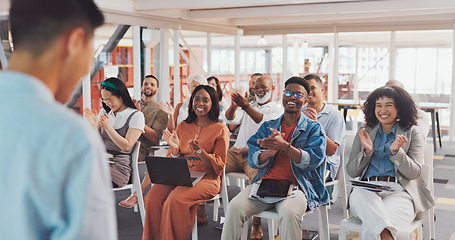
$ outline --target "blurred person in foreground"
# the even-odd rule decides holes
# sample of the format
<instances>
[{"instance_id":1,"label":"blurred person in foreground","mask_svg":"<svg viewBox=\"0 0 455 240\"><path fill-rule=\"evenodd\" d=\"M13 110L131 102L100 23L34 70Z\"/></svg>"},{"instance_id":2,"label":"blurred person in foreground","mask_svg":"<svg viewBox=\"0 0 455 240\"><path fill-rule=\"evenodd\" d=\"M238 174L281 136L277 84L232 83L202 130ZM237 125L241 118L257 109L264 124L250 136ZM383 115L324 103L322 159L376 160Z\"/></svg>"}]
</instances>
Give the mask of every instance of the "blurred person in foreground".
<instances>
[{"instance_id":1,"label":"blurred person in foreground","mask_svg":"<svg viewBox=\"0 0 455 240\"><path fill-rule=\"evenodd\" d=\"M117 239L116 219L113 195L105 149L99 135L88 122L63 105L67 101L80 79L87 74L93 51L94 30L104 23L104 17L92 0L49 0L45 1L25 0L11 0L9 19L14 48L7 71L0 72L0 98L5 117L0 118L0 151L2 152L0 174L2 181L0 191L5 197L0 199L0 203L3 207L0 216L0 237L4 239Z\"/></svg>"}]
</instances>

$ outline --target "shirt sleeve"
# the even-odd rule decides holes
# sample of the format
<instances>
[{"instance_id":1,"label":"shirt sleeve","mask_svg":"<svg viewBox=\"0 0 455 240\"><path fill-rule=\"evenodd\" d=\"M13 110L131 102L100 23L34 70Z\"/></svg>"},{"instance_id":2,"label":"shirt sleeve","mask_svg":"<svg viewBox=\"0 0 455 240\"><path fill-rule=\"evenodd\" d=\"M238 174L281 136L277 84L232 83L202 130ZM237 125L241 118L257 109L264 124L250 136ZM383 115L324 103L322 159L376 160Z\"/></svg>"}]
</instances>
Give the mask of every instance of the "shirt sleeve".
<instances>
[{"instance_id":1,"label":"shirt sleeve","mask_svg":"<svg viewBox=\"0 0 455 240\"><path fill-rule=\"evenodd\" d=\"M226 121L226 124L240 124L242 120L245 113L241 108L238 108L237 110L236 108L235 115L234 119L230 120L225 117Z\"/></svg>"},{"instance_id":2,"label":"shirt sleeve","mask_svg":"<svg viewBox=\"0 0 455 240\"><path fill-rule=\"evenodd\" d=\"M166 129L168 121L168 116L164 111L160 110L156 112L155 119L153 119L150 123L146 124L151 128L156 131L158 135L158 139L161 139L163 131Z\"/></svg>"},{"instance_id":3,"label":"shirt sleeve","mask_svg":"<svg viewBox=\"0 0 455 240\"><path fill-rule=\"evenodd\" d=\"M344 119L340 111L334 111L331 120L326 127L326 132L325 132L328 138L329 138L340 146L343 140L345 133L345 124Z\"/></svg>"},{"instance_id":4,"label":"shirt sleeve","mask_svg":"<svg viewBox=\"0 0 455 240\"><path fill-rule=\"evenodd\" d=\"M219 124L222 128L219 135L216 137L215 142L214 150L212 154L209 153L210 157L211 155L212 166L214 170L216 175L220 175L222 172L224 168L226 161L227 151L229 147L229 141L230 135L229 131L225 125L223 124Z\"/></svg>"},{"instance_id":5,"label":"shirt sleeve","mask_svg":"<svg viewBox=\"0 0 455 240\"><path fill-rule=\"evenodd\" d=\"M294 143L295 147L299 149L302 154L300 163L292 162L299 168L307 170L313 170L320 166L326 156L325 152L326 148L326 137L323 130L320 124L316 122L310 126L308 123L308 127L307 131L310 131L307 137L306 141L302 141L300 142Z\"/></svg>"},{"instance_id":6,"label":"shirt sleeve","mask_svg":"<svg viewBox=\"0 0 455 240\"><path fill-rule=\"evenodd\" d=\"M263 123L258 130L253 136L251 136L247 142L249 150L248 151L248 161L249 165L253 168L262 168L266 166L270 161L270 159L265 162L266 163L260 164L258 159L259 155L262 151L266 151L266 149L260 147L260 146L257 142L258 139L262 139L269 136L271 133L268 127L270 123L268 120L267 122Z\"/></svg>"},{"instance_id":7,"label":"shirt sleeve","mask_svg":"<svg viewBox=\"0 0 455 240\"><path fill-rule=\"evenodd\" d=\"M144 134L145 119L144 116L142 112L136 112L131 118L129 124L129 128L133 128L141 130Z\"/></svg>"}]
</instances>

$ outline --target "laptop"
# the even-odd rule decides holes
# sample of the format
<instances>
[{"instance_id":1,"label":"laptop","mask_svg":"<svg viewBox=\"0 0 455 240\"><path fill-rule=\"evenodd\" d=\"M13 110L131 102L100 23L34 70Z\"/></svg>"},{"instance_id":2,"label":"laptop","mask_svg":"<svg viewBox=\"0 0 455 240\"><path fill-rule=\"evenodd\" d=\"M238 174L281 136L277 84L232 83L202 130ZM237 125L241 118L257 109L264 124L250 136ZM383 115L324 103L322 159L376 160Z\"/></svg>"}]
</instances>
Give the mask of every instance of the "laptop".
<instances>
[{"instance_id":1,"label":"laptop","mask_svg":"<svg viewBox=\"0 0 455 240\"><path fill-rule=\"evenodd\" d=\"M206 173L205 172L189 171L189 167L185 158L176 158L166 157L150 156L146 156L145 160L148 172L152 183L159 184L169 185L174 186L186 186L191 187L195 185Z\"/></svg>"}]
</instances>

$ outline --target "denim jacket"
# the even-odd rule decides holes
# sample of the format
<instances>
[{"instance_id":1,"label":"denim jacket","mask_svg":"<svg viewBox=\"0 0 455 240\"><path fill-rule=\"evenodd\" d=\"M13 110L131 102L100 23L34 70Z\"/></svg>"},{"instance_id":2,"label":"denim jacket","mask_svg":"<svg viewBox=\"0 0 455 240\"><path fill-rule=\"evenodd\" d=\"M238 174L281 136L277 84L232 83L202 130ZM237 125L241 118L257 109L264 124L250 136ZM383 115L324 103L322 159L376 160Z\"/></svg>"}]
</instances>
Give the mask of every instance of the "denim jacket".
<instances>
[{"instance_id":1,"label":"denim jacket","mask_svg":"<svg viewBox=\"0 0 455 240\"><path fill-rule=\"evenodd\" d=\"M301 151L302 155L300 163L296 163L290 159L293 173L300 187L307 197L308 203L308 207L312 210L321 205L326 205L329 201L329 197L323 181L324 173L323 165L326 155L326 137L320 124L308 118L302 112L297 125L292 135L291 142L292 146L296 147ZM253 182L260 180L272 167L277 154L266 162L259 165L258 158L259 154L266 149L260 147L256 140L270 136L271 132L269 128L274 128L281 132L281 125L283 115L279 119L264 122L257 132L248 141L248 145L249 149L248 158L249 165L253 168L259 169L257 175L253 178Z\"/></svg>"}]
</instances>

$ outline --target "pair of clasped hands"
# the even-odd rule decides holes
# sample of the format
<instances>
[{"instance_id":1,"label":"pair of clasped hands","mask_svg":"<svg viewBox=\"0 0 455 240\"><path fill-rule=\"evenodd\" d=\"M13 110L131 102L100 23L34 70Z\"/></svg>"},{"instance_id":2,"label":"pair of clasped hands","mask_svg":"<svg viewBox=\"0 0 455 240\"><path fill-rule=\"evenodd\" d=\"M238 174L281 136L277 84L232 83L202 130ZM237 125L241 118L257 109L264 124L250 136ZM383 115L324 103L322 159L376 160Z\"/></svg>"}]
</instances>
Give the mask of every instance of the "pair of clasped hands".
<instances>
[{"instance_id":1,"label":"pair of clasped hands","mask_svg":"<svg viewBox=\"0 0 455 240\"><path fill-rule=\"evenodd\" d=\"M166 130L163 131L163 134L165 139L168 143L171 148L175 149L179 149L180 141L175 131L170 132L170 131L166 129ZM189 146L192 151L194 152L200 149L199 143L196 136L193 140L188 141Z\"/></svg>"},{"instance_id":2,"label":"pair of clasped hands","mask_svg":"<svg viewBox=\"0 0 455 240\"><path fill-rule=\"evenodd\" d=\"M99 121L97 115L89 109L87 108L85 109L84 110L84 114L86 118L92 125L96 127L99 126L104 129L107 129L113 126L110 125L108 114L106 113L102 115L101 114Z\"/></svg>"}]
</instances>

